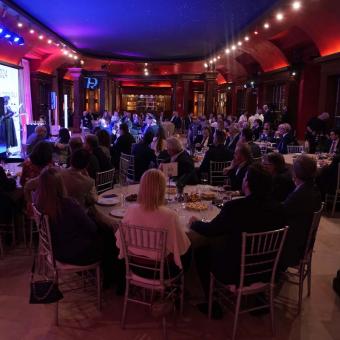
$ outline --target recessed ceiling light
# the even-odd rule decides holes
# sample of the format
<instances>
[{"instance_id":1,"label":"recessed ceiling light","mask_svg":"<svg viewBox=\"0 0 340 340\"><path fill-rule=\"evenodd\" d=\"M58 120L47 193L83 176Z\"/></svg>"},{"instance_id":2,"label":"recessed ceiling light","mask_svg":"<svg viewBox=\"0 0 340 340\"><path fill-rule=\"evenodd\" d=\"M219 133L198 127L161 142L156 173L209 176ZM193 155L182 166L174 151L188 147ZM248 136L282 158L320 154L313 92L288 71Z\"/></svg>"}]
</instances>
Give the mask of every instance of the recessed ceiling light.
<instances>
[{"instance_id":1,"label":"recessed ceiling light","mask_svg":"<svg viewBox=\"0 0 340 340\"><path fill-rule=\"evenodd\" d=\"M249 36L247 36L243 39L246 41L249 41Z\"/></svg>"},{"instance_id":2,"label":"recessed ceiling light","mask_svg":"<svg viewBox=\"0 0 340 340\"><path fill-rule=\"evenodd\" d=\"M226 54L229 54L230 53L230 49L228 47L225 51Z\"/></svg>"},{"instance_id":3,"label":"recessed ceiling light","mask_svg":"<svg viewBox=\"0 0 340 340\"><path fill-rule=\"evenodd\" d=\"M259 34L258 31L254 31L254 35L258 35Z\"/></svg>"},{"instance_id":4,"label":"recessed ceiling light","mask_svg":"<svg viewBox=\"0 0 340 340\"><path fill-rule=\"evenodd\" d=\"M44 36L43 35L39 35L39 39L42 40L44 39Z\"/></svg>"},{"instance_id":5,"label":"recessed ceiling light","mask_svg":"<svg viewBox=\"0 0 340 340\"><path fill-rule=\"evenodd\" d=\"M292 4L293 11L294 10L299 10L301 7L301 2L299 1L294 1Z\"/></svg>"},{"instance_id":6,"label":"recessed ceiling light","mask_svg":"<svg viewBox=\"0 0 340 340\"><path fill-rule=\"evenodd\" d=\"M52 42L52 40L50 39L46 42L49 44L53 43Z\"/></svg>"},{"instance_id":7,"label":"recessed ceiling light","mask_svg":"<svg viewBox=\"0 0 340 340\"><path fill-rule=\"evenodd\" d=\"M238 43L238 46L242 46L242 42L240 40Z\"/></svg>"},{"instance_id":8,"label":"recessed ceiling light","mask_svg":"<svg viewBox=\"0 0 340 340\"><path fill-rule=\"evenodd\" d=\"M265 22L267 23L264 23L263 27L266 29L269 29L270 26L269 23Z\"/></svg>"},{"instance_id":9,"label":"recessed ceiling light","mask_svg":"<svg viewBox=\"0 0 340 340\"><path fill-rule=\"evenodd\" d=\"M32 34L36 33L35 32L34 29L30 29L29 33Z\"/></svg>"},{"instance_id":10,"label":"recessed ceiling light","mask_svg":"<svg viewBox=\"0 0 340 340\"><path fill-rule=\"evenodd\" d=\"M23 23L22 22L18 22L17 25L19 28L23 27Z\"/></svg>"},{"instance_id":11,"label":"recessed ceiling light","mask_svg":"<svg viewBox=\"0 0 340 340\"><path fill-rule=\"evenodd\" d=\"M277 13L276 15L276 19L279 21L282 21L284 17L282 13Z\"/></svg>"},{"instance_id":12,"label":"recessed ceiling light","mask_svg":"<svg viewBox=\"0 0 340 340\"><path fill-rule=\"evenodd\" d=\"M232 45L231 48L232 50L236 50L236 46L234 45Z\"/></svg>"}]
</instances>

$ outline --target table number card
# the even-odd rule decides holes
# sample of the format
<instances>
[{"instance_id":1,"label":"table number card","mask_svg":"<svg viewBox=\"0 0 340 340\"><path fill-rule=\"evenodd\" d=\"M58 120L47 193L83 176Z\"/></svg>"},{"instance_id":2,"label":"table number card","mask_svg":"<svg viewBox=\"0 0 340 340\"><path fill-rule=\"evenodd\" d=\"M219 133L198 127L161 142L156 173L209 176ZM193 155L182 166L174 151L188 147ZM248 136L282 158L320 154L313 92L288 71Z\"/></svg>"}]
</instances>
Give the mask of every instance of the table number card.
<instances>
[{"instance_id":1,"label":"table number card","mask_svg":"<svg viewBox=\"0 0 340 340\"><path fill-rule=\"evenodd\" d=\"M171 178L169 177L174 177L178 175L178 164L177 162L173 162L171 163L163 163L162 166L162 170L165 176Z\"/></svg>"}]
</instances>

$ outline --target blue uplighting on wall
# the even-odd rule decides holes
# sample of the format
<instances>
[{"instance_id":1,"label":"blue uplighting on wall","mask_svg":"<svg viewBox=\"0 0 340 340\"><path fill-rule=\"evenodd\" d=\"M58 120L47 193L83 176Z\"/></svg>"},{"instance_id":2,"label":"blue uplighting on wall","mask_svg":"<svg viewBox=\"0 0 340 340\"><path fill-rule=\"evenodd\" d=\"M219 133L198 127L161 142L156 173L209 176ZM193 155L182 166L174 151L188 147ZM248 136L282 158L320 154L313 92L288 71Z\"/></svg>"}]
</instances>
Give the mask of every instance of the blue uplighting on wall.
<instances>
[{"instance_id":1,"label":"blue uplighting on wall","mask_svg":"<svg viewBox=\"0 0 340 340\"><path fill-rule=\"evenodd\" d=\"M24 38L17 34L10 31L4 27L2 26L0 26L0 39L4 39L8 40L9 43L14 44L21 46L24 45Z\"/></svg>"}]
</instances>

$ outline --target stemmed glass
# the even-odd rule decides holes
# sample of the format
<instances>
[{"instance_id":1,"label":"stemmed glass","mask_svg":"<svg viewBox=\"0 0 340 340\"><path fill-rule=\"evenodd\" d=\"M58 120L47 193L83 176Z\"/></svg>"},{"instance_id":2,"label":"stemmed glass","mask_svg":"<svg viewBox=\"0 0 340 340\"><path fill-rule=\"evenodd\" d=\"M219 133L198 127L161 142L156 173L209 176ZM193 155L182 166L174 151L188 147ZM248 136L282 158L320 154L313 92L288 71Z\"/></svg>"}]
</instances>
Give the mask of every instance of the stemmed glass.
<instances>
[{"instance_id":1,"label":"stemmed glass","mask_svg":"<svg viewBox=\"0 0 340 340\"><path fill-rule=\"evenodd\" d=\"M209 174L207 173L201 173L201 182L203 185L207 185L209 181Z\"/></svg>"}]
</instances>

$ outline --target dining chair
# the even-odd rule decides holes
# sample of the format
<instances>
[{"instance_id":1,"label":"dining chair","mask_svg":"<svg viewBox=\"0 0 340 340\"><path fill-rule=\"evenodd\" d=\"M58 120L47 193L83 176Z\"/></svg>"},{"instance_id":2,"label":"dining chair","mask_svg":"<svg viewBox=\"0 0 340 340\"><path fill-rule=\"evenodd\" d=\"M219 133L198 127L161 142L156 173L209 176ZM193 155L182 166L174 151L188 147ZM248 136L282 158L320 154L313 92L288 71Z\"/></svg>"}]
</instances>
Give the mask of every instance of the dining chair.
<instances>
[{"instance_id":1,"label":"dining chair","mask_svg":"<svg viewBox=\"0 0 340 340\"><path fill-rule=\"evenodd\" d=\"M275 333L274 318L274 291L276 270L286 236L288 227L272 231L259 233L242 233L241 259L240 272L240 282L238 286L225 284L216 279L212 272L210 274L209 311L209 318L211 320L213 300L218 300L218 302L227 301L234 304L234 319L232 335L232 340L234 340L236 336L239 314L261 309L270 308L271 327L273 334ZM249 308L241 309L242 298L261 293L267 293L269 296L269 302L264 298L263 303Z\"/></svg>"},{"instance_id":2,"label":"dining chair","mask_svg":"<svg viewBox=\"0 0 340 340\"><path fill-rule=\"evenodd\" d=\"M165 297L169 299L179 296L180 302L180 313L182 314L183 310L184 294L184 278L182 270L172 278L169 272L168 261L166 249L167 239L167 230L143 227L125 224L119 224L119 230L120 240L126 267L126 287L121 322L121 327L124 328L126 319L128 302L131 302L148 306L151 308L157 298L165 299ZM149 300L145 294L139 297L131 295L132 287L137 287L149 292ZM162 315L163 331L166 336L166 317Z\"/></svg>"},{"instance_id":3,"label":"dining chair","mask_svg":"<svg viewBox=\"0 0 340 340\"><path fill-rule=\"evenodd\" d=\"M298 313L301 312L304 282L307 277L308 291L308 297L311 293L311 283L312 265L312 261L313 251L317 233L319 226L322 212L324 207L324 203L322 203L321 208L314 213L312 222L305 247L303 257L300 262L296 267L290 268L282 275L283 280L289 283L299 286L298 301Z\"/></svg>"},{"instance_id":4,"label":"dining chair","mask_svg":"<svg viewBox=\"0 0 340 340\"><path fill-rule=\"evenodd\" d=\"M83 283L81 288L84 288L85 284L84 277L91 277L91 272L95 271L95 276L94 280L96 284L97 292L97 304L98 310L101 310L101 276L100 263L98 262L88 265L80 266L57 261L54 256L53 250L48 216L43 214L33 205L33 209L35 220L40 222L38 223L39 235L39 250L38 257L43 260L42 267L46 270L44 273L46 277L48 268L53 273L56 283L59 284L59 277L65 274L82 274L80 277ZM59 323L58 311L59 307L59 302L56 302L55 311L55 322L57 326ZM67 281L67 283L78 282L79 278L72 281ZM79 290L80 288L74 288Z\"/></svg>"},{"instance_id":5,"label":"dining chair","mask_svg":"<svg viewBox=\"0 0 340 340\"><path fill-rule=\"evenodd\" d=\"M328 202L332 202L332 207L331 216L334 216L336 208L336 204L340 202L340 162L338 165L337 179L337 183L334 194L329 194L328 192L325 196L325 200L326 206Z\"/></svg>"},{"instance_id":6,"label":"dining chair","mask_svg":"<svg viewBox=\"0 0 340 340\"><path fill-rule=\"evenodd\" d=\"M210 185L219 186L223 185L225 180L226 180L227 176L223 174L223 169L230 166L231 162L223 161L224 162L210 161L209 178L210 176Z\"/></svg>"},{"instance_id":7,"label":"dining chair","mask_svg":"<svg viewBox=\"0 0 340 340\"><path fill-rule=\"evenodd\" d=\"M303 153L304 151L304 146L302 145L288 145L287 148L287 152L288 154L295 153Z\"/></svg>"},{"instance_id":8,"label":"dining chair","mask_svg":"<svg viewBox=\"0 0 340 340\"><path fill-rule=\"evenodd\" d=\"M96 178L95 182L97 194L100 194L104 192L113 188L114 177L115 173L115 169L111 169L103 172L97 172L96 174Z\"/></svg>"},{"instance_id":9,"label":"dining chair","mask_svg":"<svg viewBox=\"0 0 340 340\"><path fill-rule=\"evenodd\" d=\"M119 178L119 182L128 183L134 183L135 179L135 159L133 155L125 154L126 153L121 153L120 159Z\"/></svg>"}]
</instances>

